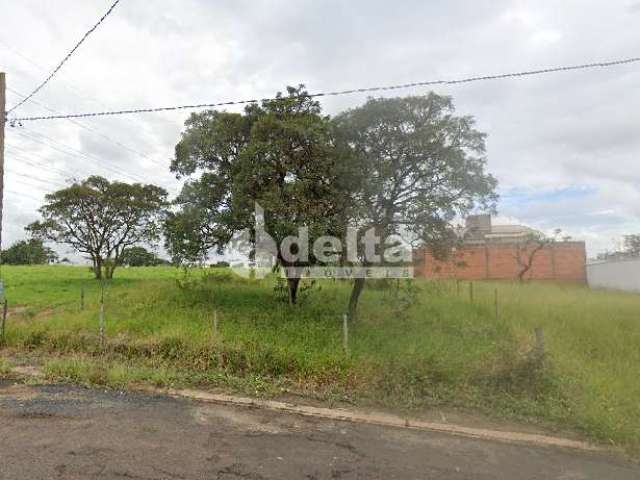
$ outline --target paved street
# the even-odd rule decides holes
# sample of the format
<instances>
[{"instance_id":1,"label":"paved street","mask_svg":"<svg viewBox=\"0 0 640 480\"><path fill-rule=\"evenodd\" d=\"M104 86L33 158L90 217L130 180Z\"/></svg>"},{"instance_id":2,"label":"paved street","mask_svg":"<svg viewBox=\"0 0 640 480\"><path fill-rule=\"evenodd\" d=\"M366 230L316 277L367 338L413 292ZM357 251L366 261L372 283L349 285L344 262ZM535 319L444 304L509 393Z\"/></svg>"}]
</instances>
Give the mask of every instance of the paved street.
<instances>
[{"instance_id":1,"label":"paved street","mask_svg":"<svg viewBox=\"0 0 640 480\"><path fill-rule=\"evenodd\" d=\"M260 410L230 407L140 394L109 391L71 386L28 386L5 381L0 384L0 480L71 479L101 478L106 479L344 479L606 479L640 479L640 467L598 455L558 449L504 444L433 433L330 421Z\"/></svg>"}]
</instances>

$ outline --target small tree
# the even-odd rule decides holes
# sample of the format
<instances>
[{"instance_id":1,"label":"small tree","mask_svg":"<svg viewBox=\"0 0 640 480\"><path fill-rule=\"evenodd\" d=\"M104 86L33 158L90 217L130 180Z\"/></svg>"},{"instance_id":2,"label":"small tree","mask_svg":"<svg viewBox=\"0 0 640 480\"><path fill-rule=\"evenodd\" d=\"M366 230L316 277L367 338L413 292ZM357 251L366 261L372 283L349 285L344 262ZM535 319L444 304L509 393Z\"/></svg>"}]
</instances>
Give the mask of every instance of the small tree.
<instances>
[{"instance_id":1,"label":"small tree","mask_svg":"<svg viewBox=\"0 0 640 480\"><path fill-rule=\"evenodd\" d=\"M27 240L23 240L16 242L6 250L2 251L1 256L1 262L5 264L20 265L47 264L57 261L58 255L50 248L44 246L43 241L39 239L34 238Z\"/></svg>"},{"instance_id":2,"label":"small tree","mask_svg":"<svg viewBox=\"0 0 640 480\"><path fill-rule=\"evenodd\" d=\"M556 241L561 232L561 229L555 229L553 236L549 237L546 236L540 232L533 231L529 233L523 242L516 244L516 253L513 255L519 267L517 275L519 282L523 282L526 275L531 269L537 254L548 245ZM569 236L564 238L568 240Z\"/></svg>"},{"instance_id":3,"label":"small tree","mask_svg":"<svg viewBox=\"0 0 640 480\"><path fill-rule=\"evenodd\" d=\"M25 228L38 238L69 245L79 252L87 254L91 258L96 279L112 278L114 270L120 263L122 254L126 248L141 242L153 242L159 239L160 221L167 203L167 191L154 185L130 184L116 181L111 182L101 176L92 176L82 181L74 183L68 187L46 195L44 204L39 210L43 218Z\"/></svg>"}]
</instances>

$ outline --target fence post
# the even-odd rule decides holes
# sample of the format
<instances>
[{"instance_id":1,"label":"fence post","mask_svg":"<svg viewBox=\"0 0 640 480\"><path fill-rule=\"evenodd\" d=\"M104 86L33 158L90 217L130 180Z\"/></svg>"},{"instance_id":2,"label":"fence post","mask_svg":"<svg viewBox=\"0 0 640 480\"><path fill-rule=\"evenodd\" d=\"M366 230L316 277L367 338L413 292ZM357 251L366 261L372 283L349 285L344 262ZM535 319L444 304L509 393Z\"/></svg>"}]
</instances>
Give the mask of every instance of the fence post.
<instances>
[{"instance_id":1,"label":"fence post","mask_svg":"<svg viewBox=\"0 0 640 480\"><path fill-rule=\"evenodd\" d=\"M99 314L99 326L100 346L101 350L104 350L105 342L105 331L104 333L105 327L104 308L104 304L101 300Z\"/></svg>"},{"instance_id":2,"label":"fence post","mask_svg":"<svg viewBox=\"0 0 640 480\"><path fill-rule=\"evenodd\" d=\"M105 323L104 300L104 279L101 282L101 294L99 314L99 327L100 345L100 349L104 351L105 343Z\"/></svg>"},{"instance_id":3,"label":"fence post","mask_svg":"<svg viewBox=\"0 0 640 480\"><path fill-rule=\"evenodd\" d=\"M495 288L494 293L495 315L496 320L500 319L499 318L498 299L498 290L499 289Z\"/></svg>"},{"instance_id":4,"label":"fence post","mask_svg":"<svg viewBox=\"0 0 640 480\"><path fill-rule=\"evenodd\" d=\"M544 337L542 327L536 327L534 331L535 333L535 339L536 343L535 348L535 355L538 360L542 360L545 354L545 348Z\"/></svg>"},{"instance_id":5,"label":"fence post","mask_svg":"<svg viewBox=\"0 0 640 480\"><path fill-rule=\"evenodd\" d=\"M343 314L343 349L345 353L348 353L348 316L347 314Z\"/></svg>"},{"instance_id":6,"label":"fence post","mask_svg":"<svg viewBox=\"0 0 640 480\"><path fill-rule=\"evenodd\" d=\"M0 346L4 346L5 344L5 333L6 321L8 309L8 303L5 297L3 304L1 323L0 328L1 326L0 337Z\"/></svg>"},{"instance_id":7,"label":"fence post","mask_svg":"<svg viewBox=\"0 0 640 480\"><path fill-rule=\"evenodd\" d=\"M469 283L469 299L472 304L474 300L473 293L473 283L471 280Z\"/></svg>"},{"instance_id":8,"label":"fence post","mask_svg":"<svg viewBox=\"0 0 640 480\"><path fill-rule=\"evenodd\" d=\"M218 318L217 311L218 310L214 309L213 320L213 331L214 335L218 336Z\"/></svg>"}]
</instances>

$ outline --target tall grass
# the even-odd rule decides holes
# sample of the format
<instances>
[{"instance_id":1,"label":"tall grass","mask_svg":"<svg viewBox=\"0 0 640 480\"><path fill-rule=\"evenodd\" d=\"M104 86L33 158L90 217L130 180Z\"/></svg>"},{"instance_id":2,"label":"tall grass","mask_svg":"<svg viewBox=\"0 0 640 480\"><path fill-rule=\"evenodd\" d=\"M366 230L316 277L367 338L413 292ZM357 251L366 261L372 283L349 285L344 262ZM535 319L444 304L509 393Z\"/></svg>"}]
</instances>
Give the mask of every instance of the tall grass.
<instances>
[{"instance_id":1,"label":"tall grass","mask_svg":"<svg viewBox=\"0 0 640 480\"><path fill-rule=\"evenodd\" d=\"M27 306L10 318L6 335L11 348L66 355L48 366L52 376L118 385L140 381L162 384L188 383L242 385L257 393L272 393L281 388L342 400L410 408L435 405L471 407L492 413L536 421L551 421L560 426L578 429L601 441L624 445L634 451L640 450L640 327L636 313L640 310L640 295L595 291L577 285L490 283L474 283L474 300L471 304L465 287L457 295L455 284L422 280L411 282L371 282L363 294L358 320L350 326L349 354L342 352L341 319L349 294L349 282L329 280L318 282L295 308L287 305L276 295L274 279L255 281L233 277L228 271L194 270L186 281L179 270L161 267L118 270L106 289L107 352L99 352L97 311L100 288L86 269L74 267L4 267L9 303ZM544 362L534 361L533 328L543 327L547 354ZM80 286L83 281L87 292L85 310L80 310ZM495 317L494 290L499 289L499 318ZM213 331L213 311L219 317L218 334ZM98 368L90 360L100 358Z\"/></svg>"}]
</instances>

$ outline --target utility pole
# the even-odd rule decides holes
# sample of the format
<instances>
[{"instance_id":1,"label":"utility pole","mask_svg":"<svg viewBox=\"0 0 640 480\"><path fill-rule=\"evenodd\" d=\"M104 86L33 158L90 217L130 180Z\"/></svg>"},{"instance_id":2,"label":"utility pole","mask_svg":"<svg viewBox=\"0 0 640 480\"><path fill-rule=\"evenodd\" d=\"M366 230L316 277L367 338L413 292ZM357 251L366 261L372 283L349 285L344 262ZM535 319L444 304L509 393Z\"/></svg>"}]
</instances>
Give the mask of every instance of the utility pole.
<instances>
[{"instance_id":1,"label":"utility pole","mask_svg":"<svg viewBox=\"0 0 640 480\"><path fill-rule=\"evenodd\" d=\"M6 119L5 114L6 116L6 86L5 73L0 71L0 252L2 247L2 229L3 209L4 187L4 143ZM0 270L0 300L4 295L4 286ZM0 268L1 268L2 261L0 257Z\"/></svg>"}]
</instances>

